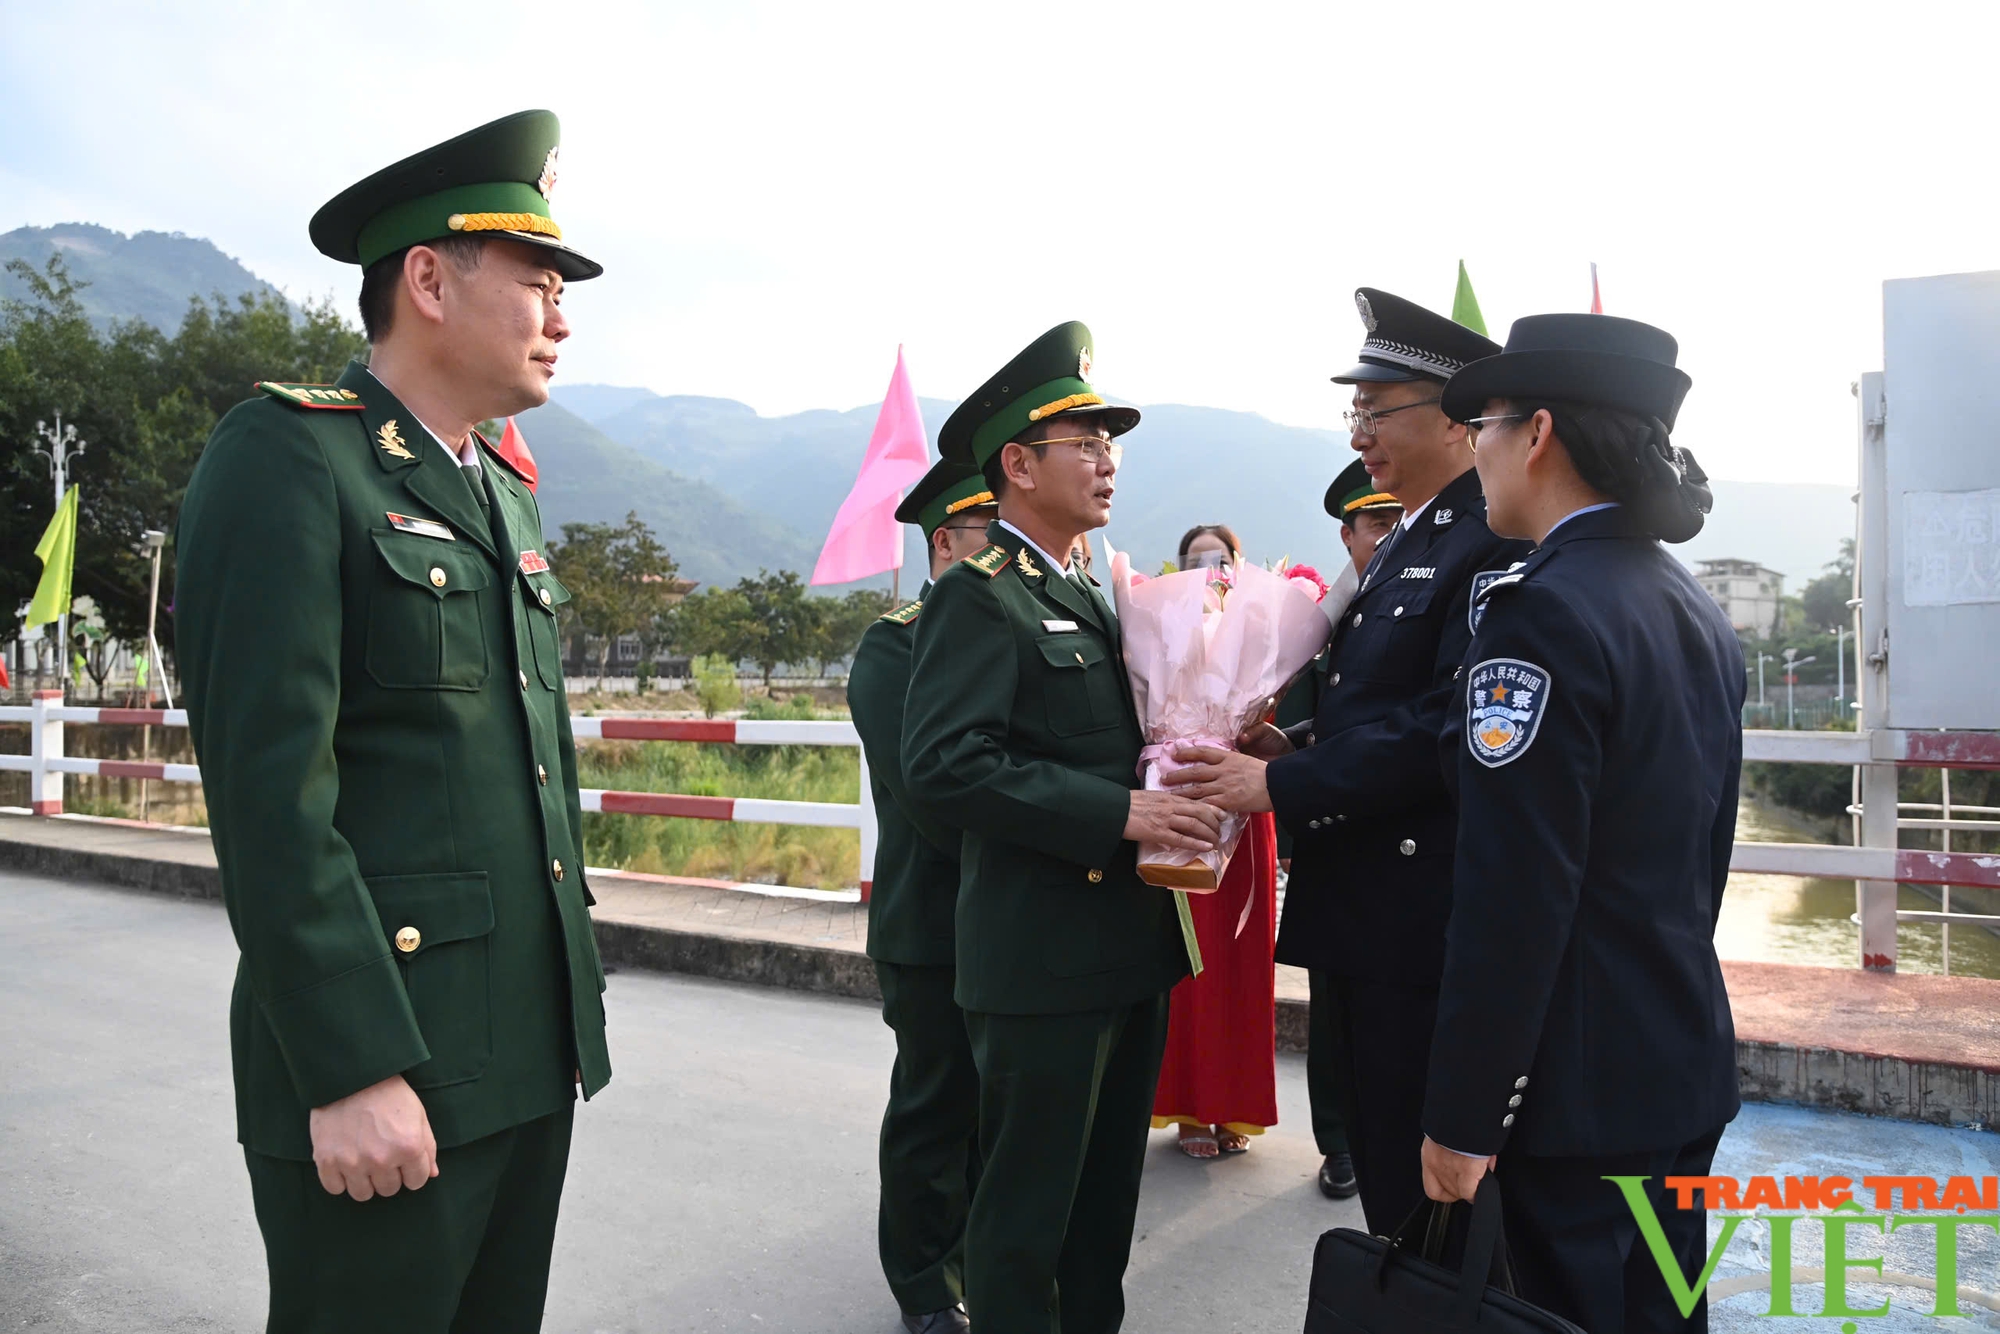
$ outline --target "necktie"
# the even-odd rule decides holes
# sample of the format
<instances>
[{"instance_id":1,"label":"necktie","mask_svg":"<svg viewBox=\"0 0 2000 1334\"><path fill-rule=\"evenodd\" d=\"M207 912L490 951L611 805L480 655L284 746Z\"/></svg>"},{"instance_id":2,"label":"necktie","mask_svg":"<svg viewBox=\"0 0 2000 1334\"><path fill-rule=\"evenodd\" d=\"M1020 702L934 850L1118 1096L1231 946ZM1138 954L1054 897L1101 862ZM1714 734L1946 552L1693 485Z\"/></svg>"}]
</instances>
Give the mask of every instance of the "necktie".
<instances>
[{"instance_id":1,"label":"necktie","mask_svg":"<svg viewBox=\"0 0 2000 1334\"><path fill-rule=\"evenodd\" d=\"M461 465L460 470L464 475L482 512L490 516L490 503L483 480L483 467L476 465Z\"/></svg>"}]
</instances>

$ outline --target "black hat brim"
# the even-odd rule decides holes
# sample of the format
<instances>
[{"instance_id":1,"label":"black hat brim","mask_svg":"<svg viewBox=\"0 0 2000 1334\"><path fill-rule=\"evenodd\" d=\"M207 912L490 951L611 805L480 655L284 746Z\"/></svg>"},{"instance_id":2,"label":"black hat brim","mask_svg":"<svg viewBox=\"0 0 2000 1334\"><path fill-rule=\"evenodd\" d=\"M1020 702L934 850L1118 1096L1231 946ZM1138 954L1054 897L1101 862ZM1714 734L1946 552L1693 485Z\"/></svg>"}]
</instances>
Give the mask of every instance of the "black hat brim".
<instances>
[{"instance_id":1,"label":"black hat brim","mask_svg":"<svg viewBox=\"0 0 2000 1334\"><path fill-rule=\"evenodd\" d=\"M541 234L515 231L497 231L473 234L486 238L516 241L531 245L548 252L547 261L567 282L583 281L600 276L604 271L601 265L555 239Z\"/></svg>"},{"instance_id":2,"label":"black hat brim","mask_svg":"<svg viewBox=\"0 0 2000 1334\"><path fill-rule=\"evenodd\" d=\"M1066 419L1086 417L1097 417L1113 438L1130 431L1142 420L1139 408L1122 405L1105 404L1079 406L1039 419L1044 422L1057 418Z\"/></svg>"},{"instance_id":3,"label":"black hat brim","mask_svg":"<svg viewBox=\"0 0 2000 1334\"><path fill-rule=\"evenodd\" d=\"M1334 384L1413 382L1433 378L1402 368L1366 360L1362 360L1349 370L1330 378Z\"/></svg>"},{"instance_id":4,"label":"black hat brim","mask_svg":"<svg viewBox=\"0 0 2000 1334\"><path fill-rule=\"evenodd\" d=\"M1693 382L1685 372L1658 361L1619 354L1569 349L1545 349L1500 354L1472 362L1456 373L1445 386L1440 407L1450 419L1461 422L1480 414L1489 400L1543 399L1612 408L1658 419L1671 431L1681 404Z\"/></svg>"}]
</instances>

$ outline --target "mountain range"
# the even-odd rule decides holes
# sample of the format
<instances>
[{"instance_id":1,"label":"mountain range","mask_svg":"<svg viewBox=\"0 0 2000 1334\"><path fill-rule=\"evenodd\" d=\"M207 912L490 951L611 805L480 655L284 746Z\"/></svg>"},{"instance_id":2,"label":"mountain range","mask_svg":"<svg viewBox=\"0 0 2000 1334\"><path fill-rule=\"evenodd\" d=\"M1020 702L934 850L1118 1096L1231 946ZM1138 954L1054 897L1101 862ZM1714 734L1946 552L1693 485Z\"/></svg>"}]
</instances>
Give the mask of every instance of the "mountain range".
<instances>
[{"instance_id":1,"label":"mountain range","mask_svg":"<svg viewBox=\"0 0 2000 1334\"><path fill-rule=\"evenodd\" d=\"M221 296L232 301L244 293L282 294L207 240L174 233L143 231L130 236L90 223L67 223L49 227L23 227L0 235L0 265L19 258L41 272L52 254L60 252L72 277L87 285L77 295L84 310L101 328L116 320L140 320L170 333L179 327L191 299ZM23 299L29 294L25 282L0 268L0 298Z\"/></svg>"},{"instance_id":2,"label":"mountain range","mask_svg":"<svg viewBox=\"0 0 2000 1334\"><path fill-rule=\"evenodd\" d=\"M552 402L517 419L540 465L542 512L552 536L570 521L616 522L632 511L649 523L690 579L724 584L762 569L810 572L825 533L853 481L872 429L875 406L768 417L733 399L658 394L640 387L586 384L557 388ZM1142 425L1129 437L1107 537L1146 570L1173 556L1181 534L1196 523L1228 523L1240 534L1250 558L1333 566L1344 556L1335 525L1320 508L1325 484L1353 457L1345 433L1278 424L1256 414L1176 404L1145 405ZM78 298L95 321L138 319L170 332L178 327L191 299L277 291L205 239L158 231L126 235L89 223L69 223L0 233L0 261L22 258L38 269L58 250L83 286ZM1701 535L1676 551L1688 561L1727 556L1754 560L1781 572L1794 591L1832 560L1854 523L1848 487L1718 481L1714 511ZM912 529L906 547L906 588L923 578L925 554ZM931 440L955 404L926 398L919 405ZM0 271L0 298L26 295L20 279ZM887 575L866 582L888 587Z\"/></svg>"},{"instance_id":3,"label":"mountain range","mask_svg":"<svg viewBox=\"0 0 2000 1334\"><path fill-rule=\"evenodd\" d=\"M1146 569L1174 556L1180 536L1194 524L1227 523L1239 533L1250 559L1267 562L1284 557L1325 567L1342 556L1338 533L1321 506L1325 484L1353 457L1345 432L1281 425L1253 413L1168 404L1144 406L1142 424L1129 436L1107 538ZM627 387L580 385L556 389L554 402L519 419L539 459L540 416L558 410L658 470L685 478L785 527L810 553L796 569L809 570L817 548L854 478L873 425L874 406L840 412L819 410L768 419L734 399L659 395ZM1784 574L1793 591L1819 572L1853 531L1851 491L1837 486L1716 481L1714 510L1700 535L1675 550L1688 563L1724 556L1755 560ZM919 404L931 439L955 404L923 398ZM922 549L911 540L904 570L921 579ZM744 529L737 548L746 556L759 543ZM600 448L598 457L608 465L620 455ZM616 484L596 491L621 493Z\"/></svg>"}]
</instances>

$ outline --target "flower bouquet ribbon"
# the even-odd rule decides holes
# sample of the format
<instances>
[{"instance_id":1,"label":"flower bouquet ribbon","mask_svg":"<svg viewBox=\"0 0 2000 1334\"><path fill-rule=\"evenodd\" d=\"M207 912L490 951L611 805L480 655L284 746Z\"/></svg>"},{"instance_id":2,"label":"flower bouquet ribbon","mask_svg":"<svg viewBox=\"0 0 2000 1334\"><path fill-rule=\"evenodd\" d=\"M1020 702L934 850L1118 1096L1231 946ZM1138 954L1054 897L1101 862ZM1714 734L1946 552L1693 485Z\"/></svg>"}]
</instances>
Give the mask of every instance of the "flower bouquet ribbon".
<instances>
[{"instance_id":1,"label":"flower bouquet ribbon","mask_svg":"<svg viewBox=\"0 0 2000 1334\"><path fill-rule=\"evenodd\" d=\"M1244 727L1270 713L1278 698L1328 641L1332 620L1352 597L1353 578L1339 579L1331 592L1315 572L1302 566L1273 572L1239 562L1219 570L1195 569L1146 578L1132 570L1130 558L1106 545L1127 673L1144 740L1140 769L1146 789L1163 790L1162 776L1182 766L1172 752L1185 742L1231 748ZM1173 889L1192 965L1201 968L1185 894L1216 891L1247 823L1243 815L1229 814L1215 848L1203 853L1142 843L1137 868L1144 882ZM1341 597L1338 609L1321 606L1329 596Z\"/></svg>"}]
</instances>

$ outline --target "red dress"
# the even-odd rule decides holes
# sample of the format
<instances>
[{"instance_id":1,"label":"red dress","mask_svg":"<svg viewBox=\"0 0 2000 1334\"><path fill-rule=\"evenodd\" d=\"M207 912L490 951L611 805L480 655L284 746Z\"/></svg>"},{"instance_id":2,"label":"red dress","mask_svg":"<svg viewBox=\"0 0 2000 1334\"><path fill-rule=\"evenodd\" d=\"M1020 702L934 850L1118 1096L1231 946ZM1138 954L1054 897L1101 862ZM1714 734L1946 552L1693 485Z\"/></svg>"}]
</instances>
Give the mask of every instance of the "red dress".
<instances>
[{"instance_id":1,"label":"red dress","mask_svg":"<svg viewBox=\"0 0 2000 1334\"><path fill-rule=\"evenodd\" d=\"M1274 971L1276 844L1273 814L1253 814L1216 893L1188 896L1205 971L1178 984L1171 994L1169 1032L1153 1109L1155 1129L1174 1124L1219 1125L1238 1134L1255 1135L1276 1124ZM1251 911L1240 935L1235 934L1248 896Z\"/></svg>"}]
</instances>

